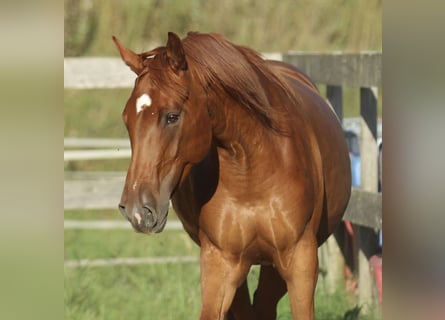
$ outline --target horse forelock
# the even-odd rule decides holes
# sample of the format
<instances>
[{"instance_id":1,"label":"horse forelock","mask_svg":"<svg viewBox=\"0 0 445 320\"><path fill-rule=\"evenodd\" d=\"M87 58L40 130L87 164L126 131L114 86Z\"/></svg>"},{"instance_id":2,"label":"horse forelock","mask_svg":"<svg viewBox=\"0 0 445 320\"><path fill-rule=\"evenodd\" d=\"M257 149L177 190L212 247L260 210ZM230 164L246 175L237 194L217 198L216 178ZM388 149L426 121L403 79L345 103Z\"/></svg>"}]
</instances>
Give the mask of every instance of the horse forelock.
<instances>
[{"instance_id":1,"label":"horse forelock","mask_svg":"<svg viewBox=\"0 0 445 320\"><path fill-rule=\"evenodd\" d=\"M151 84L160 90L161 90L167 95L174 97L179 103L185 101L188 95L188 89L179 81L179 77L174 72L170 70L165 47L159 47L152 50L140 54L143 59L144 70L138 75L141 77L147 74L149 75Z\"/></svg>"}]
</instances>

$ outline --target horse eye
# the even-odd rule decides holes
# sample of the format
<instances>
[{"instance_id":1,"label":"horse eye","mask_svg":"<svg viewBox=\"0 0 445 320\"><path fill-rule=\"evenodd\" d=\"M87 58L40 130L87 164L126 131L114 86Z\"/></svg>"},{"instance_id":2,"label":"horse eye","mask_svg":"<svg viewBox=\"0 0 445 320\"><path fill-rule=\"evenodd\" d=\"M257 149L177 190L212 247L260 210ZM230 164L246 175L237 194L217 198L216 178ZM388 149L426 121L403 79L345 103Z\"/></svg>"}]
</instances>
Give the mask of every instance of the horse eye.
<instances>
[{"instance_id":1,"label":"horse eye","mask_svg":"<svg viewBox=\"0 0 445 320\"><path fill-rule=\"evenodd\" d=\"M179 119L180 115L175 113L168 113L166 117L166 122L168 125L175 124Z\"/></svg>"}]
</instances>

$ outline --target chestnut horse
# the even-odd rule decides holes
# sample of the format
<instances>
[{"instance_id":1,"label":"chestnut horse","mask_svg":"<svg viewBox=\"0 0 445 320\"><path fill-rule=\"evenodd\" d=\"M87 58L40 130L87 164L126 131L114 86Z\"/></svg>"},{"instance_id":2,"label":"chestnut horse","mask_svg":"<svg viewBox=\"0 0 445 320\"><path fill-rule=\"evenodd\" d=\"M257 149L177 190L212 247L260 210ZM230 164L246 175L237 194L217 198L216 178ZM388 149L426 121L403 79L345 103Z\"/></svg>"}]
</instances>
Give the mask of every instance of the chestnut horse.
<instances>
[{"instance_id":1,"label":"chestnut horse","mask_svg":"<svg viewBox=\"0 0 445 320\"><path fill-rule=\"evenodd\" d=\"M275 319L278 300L288 291L294 319L314 319L314 294L318 273L317 248L334 230L341 220L350 196L351 182L348 151L341 126L334 112L318 93L311 80L296 68L284 63L263 60L254 50L231 43L223 35L190 33L182 41L175 33L169 33L166 46L138 54L125 47L113 36L123 61L138 75L133 90L122 114L131 140L132 155L119 208L136 231L149 234L162 232L166 224L170 200L186 231L200 247L201 285L202 307L199 319ZM255 264L261 265L258 287L251 303L246 281L250 267Z\"/></svg>"}]
</instances>

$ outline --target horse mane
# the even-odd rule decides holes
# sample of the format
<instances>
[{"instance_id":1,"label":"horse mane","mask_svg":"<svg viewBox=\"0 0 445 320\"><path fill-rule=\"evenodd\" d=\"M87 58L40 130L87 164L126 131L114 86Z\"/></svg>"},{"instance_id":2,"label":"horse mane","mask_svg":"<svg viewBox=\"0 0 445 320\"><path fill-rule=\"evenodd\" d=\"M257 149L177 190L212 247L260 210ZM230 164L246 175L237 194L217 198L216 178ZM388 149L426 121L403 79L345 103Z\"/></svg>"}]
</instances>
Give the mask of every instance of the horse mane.
<instances>
[{"instance_id":1,"label":"horse mane","mask_svg":"<svg viewBox=\"0 0 445 320\"><path fill-rule=\"evenodd\" d=\"M188 67L203 87L210 88L220 95L224 94L237 102L257 118L262 124L278 133L286 134L286 130L283 126L286 110L286 103L278 102L273 103L266 92L281 92L285 96L291 99L295 99L295 95L284 80L268 66L267 62L261 57L259 53L247 47L236 45L221 35L213 33L205 33L189 32L183 42ZM157 59L146 59L144 64L151 69L160 69L167 64L167 60L165 47L159 47L140 55L144 58L154 55ZM157 72L158 83L169 83L169 81L164 81L165 74ZM182 88L170 82L177 90Z\"/></svg>"},{"instance_id":2,"label":"horse mane","mask_svg":"<svg viewBox=\"0 0 445 320\"><path fill-rule=\"evenodd\" d=\"M286 134L282 124L286 109L284 103L279 102L274 105L266 92L279 90L292 99L293 94L287 83L271 70L266 61L255 51L249 48L233 44L222 35L210 33L206 34L194 32L189 32L183 43L188 65L202 85L211 88L219 93L225 93L253 114L263 125L279 133Z\"/></svg>"}]
</instances>

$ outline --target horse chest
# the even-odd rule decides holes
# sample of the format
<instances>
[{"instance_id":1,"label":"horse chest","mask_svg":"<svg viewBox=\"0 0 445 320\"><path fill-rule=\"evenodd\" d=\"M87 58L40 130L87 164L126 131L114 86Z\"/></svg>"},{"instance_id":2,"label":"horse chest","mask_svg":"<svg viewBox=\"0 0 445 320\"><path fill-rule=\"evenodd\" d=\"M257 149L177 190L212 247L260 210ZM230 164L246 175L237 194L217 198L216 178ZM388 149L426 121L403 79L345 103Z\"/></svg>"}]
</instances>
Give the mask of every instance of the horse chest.
<instances>
[{"instance_id":1,"label":"horse chest","mask_svg":"<svg viewBox=\"0 0 445 320\"><path fill-rule=\"evenodd\" d=\"M269 205L247 206L236 206L228 201L218 209L210 207L203 209L200 215L199 225L199 229L202 235L206 237L208 241L221 250L230 254L235 257L241 257L248 258L254 264L272 262L274 255L278 252L287 250L289 246L296 242L299 236L304 229L305 224L303 222L291 223L292 219L283 217L289 213Z\"/></svg>"}]
</instances>

